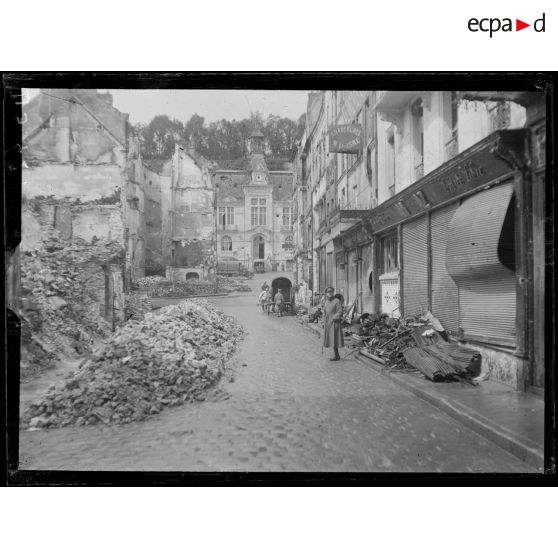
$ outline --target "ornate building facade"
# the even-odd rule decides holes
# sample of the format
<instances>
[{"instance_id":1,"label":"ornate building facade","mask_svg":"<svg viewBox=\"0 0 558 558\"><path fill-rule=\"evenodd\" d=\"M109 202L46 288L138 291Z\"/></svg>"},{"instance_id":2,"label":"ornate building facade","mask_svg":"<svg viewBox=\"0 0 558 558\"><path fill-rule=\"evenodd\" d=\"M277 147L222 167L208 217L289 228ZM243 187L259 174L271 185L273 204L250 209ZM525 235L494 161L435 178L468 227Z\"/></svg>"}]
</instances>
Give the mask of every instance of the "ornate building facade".
<instances>
[{"instance_id":1,"label":"ornate building facade","mask_svg":"<svg viewBox=\"0 0 558 558\"><path fill-rule=\"evenodd\" d=\"M288 271L293 270L293 257L292 163L288 161L271 159L265 156L265 138L261 132L254 130L248 141L248 152L246 157L236 160L216 161L211 172L215 197L216 225L217 239L216 243L218 261L237 260L243 263L249 270Z\"/></svg>"}]
</instances>

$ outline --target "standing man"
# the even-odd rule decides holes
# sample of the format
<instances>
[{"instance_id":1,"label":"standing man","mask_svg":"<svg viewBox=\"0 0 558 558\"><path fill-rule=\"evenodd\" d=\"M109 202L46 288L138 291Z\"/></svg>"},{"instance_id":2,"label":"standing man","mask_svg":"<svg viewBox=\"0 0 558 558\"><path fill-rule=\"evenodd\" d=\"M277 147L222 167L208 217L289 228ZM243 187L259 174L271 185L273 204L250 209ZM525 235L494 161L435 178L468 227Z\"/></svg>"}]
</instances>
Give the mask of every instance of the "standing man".
<instances>
[{"instance_id":1,"label":"standing man","mask_svg":"<svg viewBox=\"0 0 558 558\"><path fill-rule=\"evenodd\" d=\"M282 289L279 288L275 296L275 308L276 314L277 312L279 316L282 316L283 306L284 296L282 292Z\"/></svg>"},{"instance_id":2,"label":"standing man","mask_svg":"<svg viewBox=\"0 0 558 558\"><path fill-rule=\"evenodd\" d=\"M344 346L344 339L341 325L342 313L342 306L340 300L334 297L334 288L329 286L326 290L326 299L324 305L324 347L333 347L334 355L330 360L335 361L340 360L338 348Z\"/></svg>"},{"instance_id":3,"label":"standing man","mask_svg":"<svg viewBox=\"0 0 558 558\"><path fill-rule=\"evenodd\" d=\"M268 297L268 292L269 288L266 285L265 287L261 292L258 299L258 303L261 307L263 313L264 312L268 309L266 308Z\"/></svg>"}]
</instances>

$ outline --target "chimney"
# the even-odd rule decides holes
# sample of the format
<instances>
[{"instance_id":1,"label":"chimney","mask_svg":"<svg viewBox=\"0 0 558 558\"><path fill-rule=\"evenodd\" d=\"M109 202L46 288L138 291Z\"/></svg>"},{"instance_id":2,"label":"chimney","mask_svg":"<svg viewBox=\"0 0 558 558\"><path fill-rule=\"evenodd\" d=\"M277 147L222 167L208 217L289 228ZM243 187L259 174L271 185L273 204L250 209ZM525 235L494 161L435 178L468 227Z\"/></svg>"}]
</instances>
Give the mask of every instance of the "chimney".
<instances>
[{"instance_id":1,"label":"chimney","mask_svg":"<svg viewBox=\"0 0 558 558\"><path fill-rule=\"evenodd\" d=\"M111 93L107 91L108 92L103 93L99 93L97 94L99 99L100 99L107 104L111 106L113 106L113 97Z\"/></svg>"}]
</instances>

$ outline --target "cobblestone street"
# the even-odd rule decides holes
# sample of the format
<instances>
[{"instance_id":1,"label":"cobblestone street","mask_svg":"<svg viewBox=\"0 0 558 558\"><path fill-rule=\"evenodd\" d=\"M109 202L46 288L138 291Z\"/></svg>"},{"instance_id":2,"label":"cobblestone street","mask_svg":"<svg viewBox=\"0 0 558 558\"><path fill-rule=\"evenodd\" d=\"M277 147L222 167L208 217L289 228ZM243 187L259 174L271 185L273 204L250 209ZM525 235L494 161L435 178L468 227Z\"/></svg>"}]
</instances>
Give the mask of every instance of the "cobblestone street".
<instances>
[{"instance_id":1,"label":"cobblestone street","mask_svg":"<svg viewBox=\"0 0 558 558\"><path fill-rule=\"evenodd\" d=\"M232 365L235 369L234 381L220 386L219 395L207 401L169 409L147 421L120 426L91 426L20 432L20 469L162 471L293 471L464 472L535 472L529 466L368 368L352 359L330 362L328 353L321 354L320 340L292 317L277 318L265 315L256 307L256 292L215 300L215 304L239 319L249 333Z\"/></svg>"}]
</instances>

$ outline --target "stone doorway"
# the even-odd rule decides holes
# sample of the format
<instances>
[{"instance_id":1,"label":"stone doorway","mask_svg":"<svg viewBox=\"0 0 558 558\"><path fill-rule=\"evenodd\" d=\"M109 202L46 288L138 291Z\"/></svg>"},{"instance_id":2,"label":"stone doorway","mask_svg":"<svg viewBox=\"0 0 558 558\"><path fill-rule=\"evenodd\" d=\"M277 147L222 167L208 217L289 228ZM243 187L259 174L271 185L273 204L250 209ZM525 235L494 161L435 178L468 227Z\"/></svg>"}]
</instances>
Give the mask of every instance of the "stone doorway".
<instances>
[{"instance_id":1,"label":"stone doorway","mask_svg":"<svg viewBox=\"0 0 558 558\"><path fill-rule=\"evenodd\" d=\"M256 235L253 240L253 259L256 260L260 259L261 260L265 258L265 241L263 235Z\"/></svg>"}]
</instances>

